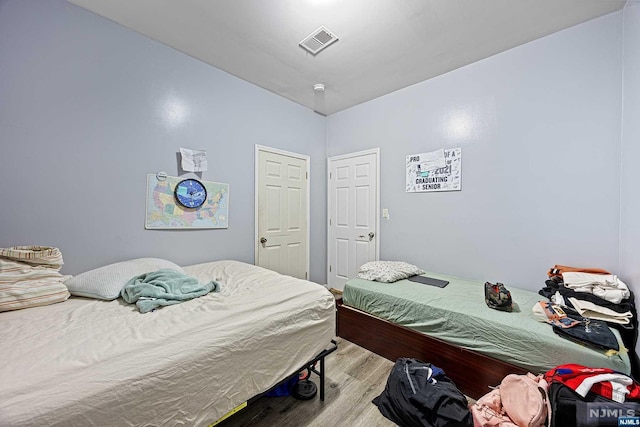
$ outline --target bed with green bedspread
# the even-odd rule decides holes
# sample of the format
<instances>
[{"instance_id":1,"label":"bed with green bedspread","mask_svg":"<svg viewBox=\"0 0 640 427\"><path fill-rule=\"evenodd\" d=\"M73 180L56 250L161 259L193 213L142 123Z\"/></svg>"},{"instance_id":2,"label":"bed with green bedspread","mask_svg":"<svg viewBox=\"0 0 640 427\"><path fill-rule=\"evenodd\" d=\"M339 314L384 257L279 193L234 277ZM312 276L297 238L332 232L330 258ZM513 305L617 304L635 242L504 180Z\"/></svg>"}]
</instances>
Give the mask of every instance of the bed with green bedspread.
<instances>
[{"instance_id":1,"label":"bed with green bedspread","mask_svg":"<svg viewBox=\"0 0 640 427\"><path fill-rule=\"evenodd\" d=\"M574 363L595 367L605 367L629 374L631 369L629 360L618 332L613 330L623 351L609 357L602 351L595 350L562 338L554 333L550 325L536 320L532 313L534 303L546 299L538 294L507 285L515 305L515 312L504 312L491 309L484 303L484 283L436 273L428 272L424 276L450 281L446 287L441 288L405 280L389 283L352 279L346 283L343 295L344 304L393 323L404 326L455 345L498 359L536 373L543 372L563 363Z\"/></svg>"}]
</instances>

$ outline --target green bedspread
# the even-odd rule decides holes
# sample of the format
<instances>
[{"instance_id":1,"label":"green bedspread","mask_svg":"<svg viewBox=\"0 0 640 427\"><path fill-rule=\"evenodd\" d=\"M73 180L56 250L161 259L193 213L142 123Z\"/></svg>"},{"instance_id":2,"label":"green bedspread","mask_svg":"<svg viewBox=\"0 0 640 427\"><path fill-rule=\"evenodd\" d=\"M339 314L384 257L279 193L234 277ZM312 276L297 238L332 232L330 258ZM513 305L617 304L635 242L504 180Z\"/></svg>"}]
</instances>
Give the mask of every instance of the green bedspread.
<instances>
[{"instance_id":1,"label":"green bedspread","mask_svg":"<svg viewBox=\"0 0 640 427\"><path fill-rule=\"evenodd\" d=\"M145 313L153 310L161 306L166 306L175 304L205 295L210 292L219 290L219 286L214 280L204 284L199 283L197 279L177 271L169 269L161 269L157 271L139 275L129 280L121 292L122 298L128 303L135 303L141 313Z\"/></svg>"},{"instance_id":2,"label":"green bedspread","mask_svg":"<svg viewBox=\"0 0 640 427\"><path fill-rule=\"evenodd\" d=\"M425 276L450 281L448 285L443 288L403 280L393 283L385 283L356 279L350 279L344 287L343 303L397 324L402 325L448 342L524 368L536 373L543 372L563 363L574 363L595 367L605 367L630 374L629 356L623 351L619 354L611 356L564 339L554 333L550 325L537 321L532 314L532 307L538 301L546 299L533 292L515 288L507 284L517 308L515 312L503 312L488 308L484 301L484 282L473 281L451 276L428 272ZM621 348L624 348L618 332L614 331Z\"/></svg>"}]
</instances>

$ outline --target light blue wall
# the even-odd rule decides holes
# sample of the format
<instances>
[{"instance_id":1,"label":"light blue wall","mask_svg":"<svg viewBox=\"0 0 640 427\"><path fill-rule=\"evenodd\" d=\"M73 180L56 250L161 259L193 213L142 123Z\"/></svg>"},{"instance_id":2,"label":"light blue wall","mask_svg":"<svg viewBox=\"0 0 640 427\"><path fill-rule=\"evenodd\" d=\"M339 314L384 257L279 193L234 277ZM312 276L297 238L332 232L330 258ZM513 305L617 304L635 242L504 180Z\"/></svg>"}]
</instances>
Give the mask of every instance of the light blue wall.
<instances>
[{"instance_id":1,"label":"light blue wall","mask_svg":"<svg viewBox=\"0 0 640 427\"><path fill-rule=\"evenodd\" d=\"M62 0L5 0L0 2L0 202L0 248L23 243L60 246L66 262L63 272L73 274L104 264L134 257L155 256L186 264L225 258L254 262L254 144L260 144L311 156L311 279L325 283L326 129L324 117ZM180 146L208 149L210 163L202 179L230 183L230 221L228 230L184 231L148 231L144 230L146 174L163 170L173 176L178 172L176 154ZM183 121L175 119L181 112L170 108L177 104L185 112Z\"/></svg>"},{"instance_id":2,"label":"light blue wall","mask_svg":"<svg viewBox=\"0 0 640 427\"><path fill-rule=\"evenodd\" d=\"M1 0L0 5L0 179L0 247L21 244L55 245L62 249L67 263L64 272L73 274L106 263L139 256L159 256L184 264L228 257L253 262L254 205L253 178L254 143L311 155L311 279L324 283L326 275L325 156L381 147L381 206L390 209L391 219L381 223L381 258L403 259L433 270L538 289L549 266L555 263L598 266L616 271L633 283L640 283L640 222L636 218L640 126L634 118L640 115L640 5L631 2L623 12L608 15L326 118L61 0ZM145 175L161 170L177 174L176 152L180 146L208 149L213 161L203 178L231 184L231 217L229 230L185 231L147 231L143 228ZM462 192L405 194L405 156L443 147L463 147L463 188ZM172 119L167 106L173 101L185 109L184 121Z\"/></svg>"},{"instance_id":3,"label":"light blue wall","mask_svg":"<svg viewBox=\"0 0 640 427\"><path fill-rule=\"evenodd\" d=\"M638 165L640 157L640 3L634 2L628 2L624 10L624 26L623 101L622 155L621 192L620 263L620 275L635 286L637 301L640 293L637 289L640 285L640 169Z\"/></svg>"},{"instance_id":4,"label":"light blue wall","mask_svg":"<svg viewBox=\"0 0 640 427\"><path fill-rule=\"evenodd\" d=\"M381 221L381 259L397 259L412 262L426 269L482 280L495 281L536 291L544 284L547 269L555 264L596 266L617 271L619 263L620 170L622 85L621 80L622 13L618 12L574 27L328 117L328 156L377 147L381 148L381 207L389 209L391 219ZM449 147L462 147L462 191L442 193L405 193L405 156Z\"/></svg>"}]
</instances>

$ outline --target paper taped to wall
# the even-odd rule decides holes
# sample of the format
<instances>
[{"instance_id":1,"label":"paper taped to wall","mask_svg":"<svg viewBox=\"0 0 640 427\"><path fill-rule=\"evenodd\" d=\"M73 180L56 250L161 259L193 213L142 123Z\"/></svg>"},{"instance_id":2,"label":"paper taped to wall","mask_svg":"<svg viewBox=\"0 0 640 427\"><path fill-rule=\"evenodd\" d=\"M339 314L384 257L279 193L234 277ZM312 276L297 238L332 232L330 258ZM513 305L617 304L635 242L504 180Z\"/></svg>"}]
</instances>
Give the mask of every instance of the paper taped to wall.
<instances>
[{"instance_id":1,"label":"paper taped to wall","mask_svg":"<svg viewBox=\"0 0 640 427\"><path fill-rule=\"evenodd\" d=\"M181 157L182 159L181 163L181 167L184 171L191 172L198 172L207 171L208 166L206 150L195 150L184 148L180 148Z\"/></svg>"}]
</instances>

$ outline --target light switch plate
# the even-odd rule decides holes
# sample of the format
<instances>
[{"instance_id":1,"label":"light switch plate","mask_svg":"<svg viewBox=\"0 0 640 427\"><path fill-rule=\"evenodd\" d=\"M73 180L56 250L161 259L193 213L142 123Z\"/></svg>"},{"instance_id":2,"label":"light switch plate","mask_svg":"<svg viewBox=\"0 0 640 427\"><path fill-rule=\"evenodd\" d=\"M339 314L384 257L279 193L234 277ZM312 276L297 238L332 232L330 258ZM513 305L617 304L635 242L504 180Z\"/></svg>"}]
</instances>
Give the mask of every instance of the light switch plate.
<instances>
[{"instance_id":1,"label":"light switch plate","mask_svg":"<svg viewBox=\"0 0 640 427\"><path fill-rule=\"evenodd\" d=\"M382 213L382 217L383 219L387 219L388 221L389 217L389 210L387 208L383 208Z\"/></svg>"}]
</instances>

